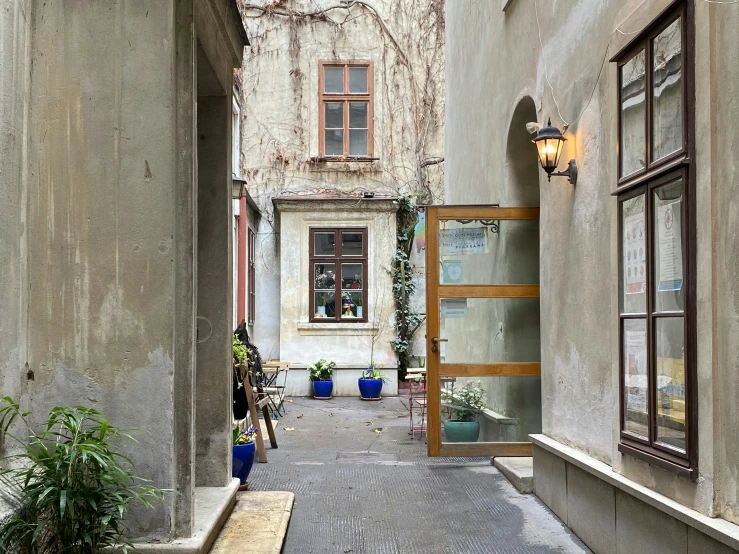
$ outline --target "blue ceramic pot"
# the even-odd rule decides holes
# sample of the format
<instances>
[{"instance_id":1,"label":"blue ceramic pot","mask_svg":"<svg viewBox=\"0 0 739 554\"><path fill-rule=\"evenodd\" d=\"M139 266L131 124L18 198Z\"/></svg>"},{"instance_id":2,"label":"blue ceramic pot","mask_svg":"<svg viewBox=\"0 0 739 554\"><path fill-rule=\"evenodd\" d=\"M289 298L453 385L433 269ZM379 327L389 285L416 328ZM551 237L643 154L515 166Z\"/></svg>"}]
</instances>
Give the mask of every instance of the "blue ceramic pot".
<instances>
[{"instance_id":1,"label":"blue ceramic pot","mask_svg":"<svg viewBox=\"0 0 739 554\"><path fill-rule=\"evenodd\" d=\"M382 379L367 379L359 378L358 383L361 398L366 399L379 399L383 383Z\"/></svg>"},{"instance_id":2,"label":"blue ceramic pot","mask_svg":"<svg viewBox=\"0 0 739 554\"><path fill-rule=\"evenodd\" d=\"M328 380L326 381L313 381L314 398L321 399L327 399L331 397L333 386L333 380Z\"/></svg>"},{"instance_id":3,"label":"blue ceramic pot","mask_svg":"<svg viewBox=\"0 0 739 554\"><path fill-rule=\"evenodd\" d=\"M253 440L251 442L232 446L232 455L233 459L232 466L232 477L239 479L241 485L245 484L253 465L256 451L256 446Z\"/></svg>"},{"instance_id":4,"label":"blue ceramic pot","mask_svg":"<svg viewBox=\"0 0 739 554\"><path fill-rule=\"evenodd\" d=\"M446 420L444 423L444 433L447 442L477 442L479 437L480 427L479 423L476 421L464 421Z\"/></svg>"}]
</instances>

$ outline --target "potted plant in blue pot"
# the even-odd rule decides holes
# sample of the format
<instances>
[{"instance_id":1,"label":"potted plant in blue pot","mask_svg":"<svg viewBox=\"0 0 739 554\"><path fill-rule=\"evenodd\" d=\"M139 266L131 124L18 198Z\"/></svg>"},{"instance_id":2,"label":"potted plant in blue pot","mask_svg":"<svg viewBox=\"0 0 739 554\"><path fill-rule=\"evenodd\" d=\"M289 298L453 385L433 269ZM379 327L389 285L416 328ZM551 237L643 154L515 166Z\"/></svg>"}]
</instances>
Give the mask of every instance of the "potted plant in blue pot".
<instances>
[{"instance_id":1,"label":"potted plant in blue pot","mask_svg":"<svg viewBox=\"0 0 739 554\"><path fill-rule=\"evenodd\" d=\"M371 361L369 367L363 371L358 381L361 400L379 400L380 398L383 383L386 379L379 370L380 366L373 361Z\"/></svg>"},{"instance_id":2,"label":"potted plant in blue pot","mask_svg":"<svg viewBox=\"0 0 739 554\"><path fill-rule=\"evenodd\" d=\"M258 429L254 427L250 427L245 431L241 431L238 426L234 426L232 436L232 477L239 479L240 483L239 489L242 490L246 487L246 481L253 465L256 451L255 439Z\"/></svg>"},{"instance_id":3,"label":"potted plant in blue pot","mask_svg":"<svg viewBox=\"0 0 739 554\"><path fill-rule=\"evenodd\" d=\"M330 399L333 388L333 383L332 379L333 371L336 365L332 360L321 359L308 366L310 378L313 384L314 398L319 399Z\"/></svg>"},{"instance_id":4,"label":"potted plant in blue pot","mask_svg":"<svg viewBox=\"0 0 739 554\"><path fill-rule=\"evenodd\" d=\"M447 442L477 442L480 431L480 425L477 419L483 410L485 393L480 380L468 381L460 390L455 392L442 388L442 397L453 417L444 421L444 433Z\"/></svg>"}]
</instances>

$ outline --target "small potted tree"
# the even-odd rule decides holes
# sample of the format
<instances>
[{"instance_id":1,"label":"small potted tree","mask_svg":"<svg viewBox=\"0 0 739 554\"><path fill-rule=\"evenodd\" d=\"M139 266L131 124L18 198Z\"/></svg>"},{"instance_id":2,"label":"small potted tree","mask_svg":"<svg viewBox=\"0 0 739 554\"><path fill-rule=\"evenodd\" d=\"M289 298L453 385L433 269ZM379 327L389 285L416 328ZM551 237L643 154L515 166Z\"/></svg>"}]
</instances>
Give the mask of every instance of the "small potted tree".
<instances>
[{"instance_id":1,"label":"small potted tree","mask_svg":"<svg viewBox=\"0 0 739 554\"><path fill-rule=\"evenodd\" d=\"M232 477L240 479L240 489L246 485L246 481L253 466L256 450L255 437L258 432L257 427L250 427L245 431L241 431L237 425L233 427L232 438Z\"/></svg>"},{"instance_id":2,"label":"small potted tree","mask_svg":"<svg viewBox=\"0 0 739 554\"><path fill-rule=\"evenodd\" d=\"M383 383L386 379L379 369L380 365L371 360L369 367L363 371L358 381L361 400L370 400L372 401L381 399L381 392Z\"/></svg>"},{"instance_id":3,"label":"small potted tree","mask_svg":"<svg viewBox=\"0 0 739 554\"><path fill-rule=\"evenodd\" d=\"M481 414L484 403L485 392L482 388L482 383L478 379L466 383L460 390L455 393L446 389L442 389L442 397L452 412L453 419L444 420L444 434L448 442L478 442L480 427L477 417Z\"/></svg>"},{"instance_id":4,"label":"small potted tree","mask_svg":"<svg viewBox=\"0 0 739 554\"><path fill-rule=\"evenodd\" d=\"M313 384L314 398L323 400L331 398L333 387L332 375L336 364L333 360L320 359L308 366L310 378Z\"/></svg>"}]
</instances>

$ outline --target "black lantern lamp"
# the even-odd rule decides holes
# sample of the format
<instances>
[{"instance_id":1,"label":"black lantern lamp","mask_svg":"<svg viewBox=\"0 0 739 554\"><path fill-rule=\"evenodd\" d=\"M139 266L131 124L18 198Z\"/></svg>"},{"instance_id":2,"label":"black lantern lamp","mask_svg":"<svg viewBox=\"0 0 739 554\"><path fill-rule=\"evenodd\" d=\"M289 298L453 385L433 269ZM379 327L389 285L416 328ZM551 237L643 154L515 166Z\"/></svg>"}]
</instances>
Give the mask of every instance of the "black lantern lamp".
<instances>
[{"instance_id":1,"label":"black lantern lamp","mask_svg":"<svg viewBox=\"0 0 739 554\"><path fill-rule=\"evenodd\" d=\"M533 141L536 145L541 165L547 174L550 182L552 176L564 176L568 177L569 182L575 185L577 180L577 166L575 160L570 160L566 171L560 172L553 172L557 169L564 143L567 140L559 129L551 125L551 119L549 119L547 126L539 130L536 137Z\"/></svg>"}]
</instances>

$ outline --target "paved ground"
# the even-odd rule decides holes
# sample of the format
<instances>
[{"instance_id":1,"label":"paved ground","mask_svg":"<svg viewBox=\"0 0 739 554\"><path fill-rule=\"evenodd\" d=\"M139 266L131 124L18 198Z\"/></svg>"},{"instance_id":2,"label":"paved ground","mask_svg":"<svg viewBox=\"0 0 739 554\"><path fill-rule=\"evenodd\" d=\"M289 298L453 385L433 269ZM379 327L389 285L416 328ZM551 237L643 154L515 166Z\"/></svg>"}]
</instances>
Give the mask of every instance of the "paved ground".
<instances>
[{"instance_id":1,"label":"paved ground","mask_svg":"<svg viewBox=\"0 0 739 554\"><path fill-rule=\"evenodd\" d=\"M284 554L498 554L586 553L590 552L534 495L520 495L486 458L427 458L425 440L412 440L408 434L408 419L403 399L391 398L378 402L363 402L356 398L342 398L329 401L297 398L287 405L288 414L278 422L278 450L268 450L269 464L256 464L249 478L252 490L294 491L296 498L284 548Z\"/></svg>"}]
</instances>

